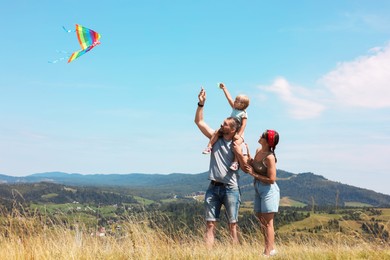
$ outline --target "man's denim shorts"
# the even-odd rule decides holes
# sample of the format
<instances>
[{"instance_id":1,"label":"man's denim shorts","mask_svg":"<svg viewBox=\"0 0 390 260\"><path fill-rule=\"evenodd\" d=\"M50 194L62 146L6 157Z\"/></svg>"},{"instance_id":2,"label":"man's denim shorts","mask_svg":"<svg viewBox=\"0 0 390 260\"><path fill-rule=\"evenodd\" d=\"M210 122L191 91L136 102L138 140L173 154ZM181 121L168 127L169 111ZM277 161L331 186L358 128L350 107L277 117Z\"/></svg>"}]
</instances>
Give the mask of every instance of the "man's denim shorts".
<instances>
[{"instance_id":1,"label":"man's denim shorts","mask_svg":"<svg viewBox=\"0 0 390 260\"><path fill-rule=\"evenodd\" d=\"M280 197L280 191L278 186L276 183L272 184L266 184L256 180L254 184L255 190L254 211L257 213L267 213L278 212Z\"/></svg>"},{"instance_id":2,"label":"man's denim shorts","mask_svg":"<svg viewBox=\"0 0 390 260\"><path fill-rule=\"evenodd\" d=\"M226 210L226 216L229 223L234 223L238 222L238 215L239 207L241 202L240 195L240 191L238 187L232 187L228 185L217 186L210 184L206 192L205 197L205 213L206 221L219 221L221 209L222 205L224 205Z\"/></svg>"}]
</instances>

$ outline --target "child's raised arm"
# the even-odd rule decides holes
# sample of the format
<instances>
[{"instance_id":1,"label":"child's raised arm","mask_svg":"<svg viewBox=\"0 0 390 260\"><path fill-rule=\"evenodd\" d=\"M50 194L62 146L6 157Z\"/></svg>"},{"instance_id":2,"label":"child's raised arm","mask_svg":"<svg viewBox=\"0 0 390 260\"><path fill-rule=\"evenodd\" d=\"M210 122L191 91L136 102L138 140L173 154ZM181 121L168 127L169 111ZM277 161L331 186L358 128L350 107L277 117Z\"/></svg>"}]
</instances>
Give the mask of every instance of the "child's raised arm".
<instances>
[{"instance_id":1,"label":"child's raised arm","mask_svg":"<svg viewBox=\"0 0 390 260\"><path fill-rule=\"evenodd\" d=\"M234 108L234 101L231 96L229 92L223 83L219 83L219 87L223 90L226 97L230 106L233 108Z\"/></svg>"}]
</instances>

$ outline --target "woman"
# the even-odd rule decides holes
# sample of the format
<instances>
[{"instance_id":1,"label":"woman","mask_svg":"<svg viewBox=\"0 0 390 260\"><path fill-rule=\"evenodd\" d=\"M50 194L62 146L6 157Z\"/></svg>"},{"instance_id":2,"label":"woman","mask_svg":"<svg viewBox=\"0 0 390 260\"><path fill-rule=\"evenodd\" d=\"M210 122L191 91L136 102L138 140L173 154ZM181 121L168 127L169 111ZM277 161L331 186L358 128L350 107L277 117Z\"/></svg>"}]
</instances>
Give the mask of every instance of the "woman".
<instances>
[{"instance_id":1,"label":"woman","mask_svg":"<svg viewBox=\"0 0 390 260\"><path fill-rule=\"evenodd\" d=\"M273 222L275 213L278 212L280 196L279 188L276 183L276 164L277 160L275 154L275 148L279 141L279 134L274 130L266 130L261 136L258 142L260 143L261 147L257 149L254 158L251 158L248 151L248 157L244 158L240 149L236 149L236 145L234 150L239 160L242 170L254 177L255 198L254 203L254 210L261 225L261 229L265 239L265 249L262 255L269 256L276 255L276 251L274 247L274 226Z\"/></svg>"}]
</instances>

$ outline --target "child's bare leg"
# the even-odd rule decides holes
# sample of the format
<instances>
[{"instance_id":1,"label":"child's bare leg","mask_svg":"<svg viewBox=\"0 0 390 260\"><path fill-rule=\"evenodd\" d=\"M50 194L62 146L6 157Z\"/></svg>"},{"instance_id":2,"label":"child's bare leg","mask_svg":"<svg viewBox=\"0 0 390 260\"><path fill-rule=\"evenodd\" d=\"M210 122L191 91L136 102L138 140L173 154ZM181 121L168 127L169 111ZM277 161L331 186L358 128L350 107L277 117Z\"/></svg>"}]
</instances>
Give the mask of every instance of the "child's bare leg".
<instances>
[{"instance_id":1,"label":"child's bare leg","mask_svg":"<svg viewBox=\"0 0 390 260\"><path fill-rule=\"evenodd\" d=\"M238 170L239 166L238 160L236 156L234 156L234 158L230 166L230 169L234 171ZM237 135L234 136L234 141L237 145L241 145L243 142L243 138L241 136Z\"/></svg>"},{"instance_id":2,"label":"child's bare leg","mask_svg":"<svg viewBox=\"0 0 390 260\"><path fill-rule=\"evenodd\" d=\"M216 131L215 131L210 139L208 144L207 146L202 153L205 154L210 154L212 150L212 147L218 139L219 135L219 130L218 130Z\"/></svg>"}]
</instances>

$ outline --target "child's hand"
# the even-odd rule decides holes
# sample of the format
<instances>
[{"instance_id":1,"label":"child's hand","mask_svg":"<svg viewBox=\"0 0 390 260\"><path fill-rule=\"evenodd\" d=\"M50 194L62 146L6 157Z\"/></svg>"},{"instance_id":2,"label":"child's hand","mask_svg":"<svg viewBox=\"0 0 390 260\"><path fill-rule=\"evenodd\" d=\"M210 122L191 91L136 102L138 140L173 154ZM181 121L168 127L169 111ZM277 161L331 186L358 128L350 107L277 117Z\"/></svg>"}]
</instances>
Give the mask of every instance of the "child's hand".
<instances>
[{"instance_id":1,"label":"child's hand","mask_svg":"<svg viewBox=\"0 0 390 260\"><path fill-rule=\"evenodd\" d=\"M220 89L224 89L225 87L226 86L222 83L219 83L219 87Z\"/></svg>"}]
</instances>

